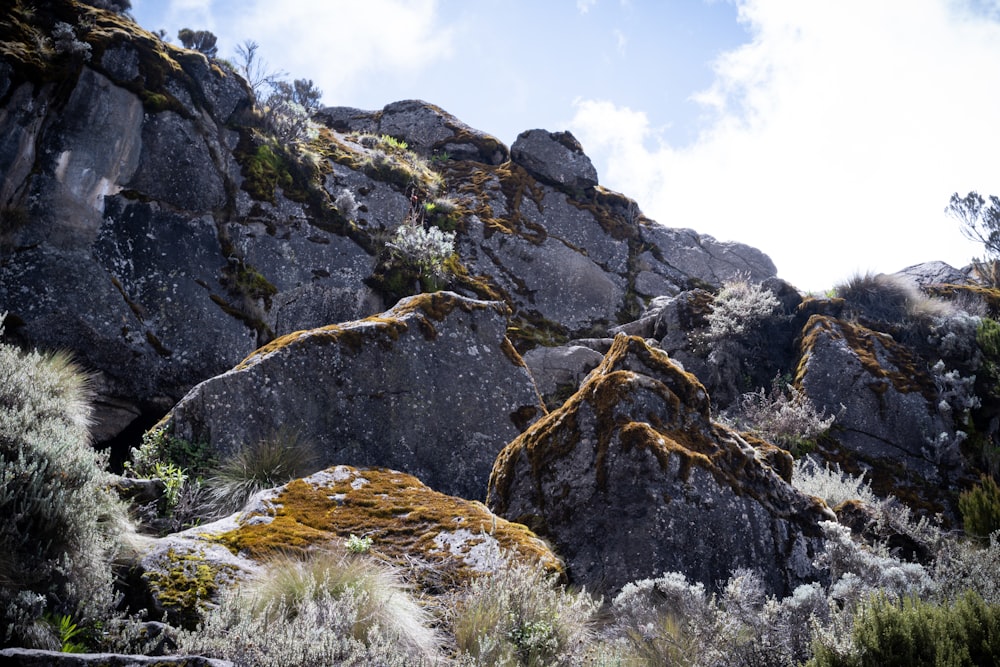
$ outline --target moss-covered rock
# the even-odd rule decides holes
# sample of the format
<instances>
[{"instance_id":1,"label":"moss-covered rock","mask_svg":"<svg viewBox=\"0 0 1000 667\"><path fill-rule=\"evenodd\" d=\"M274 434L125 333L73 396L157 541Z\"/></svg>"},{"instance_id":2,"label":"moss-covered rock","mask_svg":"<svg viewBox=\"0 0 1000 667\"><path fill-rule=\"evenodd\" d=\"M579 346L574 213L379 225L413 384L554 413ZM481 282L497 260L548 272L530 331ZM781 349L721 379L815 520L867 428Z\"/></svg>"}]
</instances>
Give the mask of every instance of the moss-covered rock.
<instances>
[{"instance_id":1,"label":"moss-covered rock","mask_svg":"<svg viewBox=\"0 0 1000 667\"><path fill-rule=\"evenodd\" d=\"M929 363L910 348L899 343L890 336L842 319L817 314L810 317L803 331L800 345L801 355L795 382L817 407L837 416L833 429L821 443L820 453L856 474L868 469L873 488L882 496L895 495L912 506L934 513L948 509L942 493L950 480L961 474L962 462L959 444L964 434L957 433L947 404L939 393Z\"/></svg>"},{"instance_id":2,"label":"moss-covered rock","mask_svg":"<svg viewBox=\"0 0 1000 667\"><path fill-rule=\"evenodd\" d=\"M466 299L448 291L406 298L387 312L361 320L288 334L255 351L231 371L200 384L175 407L166 425L172 433L189 441L206 441L220 457L282 429L291 429L320 446L320 467L344 462L391 467L413 474L444 492L476 499L484 498L491 464L502 447L545 411L528 371L505 337L508 310L502 303Z\"/></svg>"},{"instance_id":3,"label":"moss-covered rock","mask_svg":"<svg viewBox=\"0 0 1000 667\"><path fill-rule=\"evenodd\" d=\"M822 546L818 522L834 518L823 503L796 492L781 475L787 475L787 461L756 449L737 434L711 422L709 397L700 382L671 362L663 352L647 346L641 339L619 334L602 363L563 407L547 415L504 449L496 461L490 481L488 504L498 514L526 524L551 541L566 561L570 580L614 591L631 580L677 570L712 587L738 567L758 568L772 592L786 593L800 583L823 577L812 561ZM778 462L780 470L775 472L765 461Z\"/></svg>"},{"instance_id":4,"label":"moss-covered rock","mask_svg":"<svg viewBox=\"0 0 1000 667\"><path fill-rule=\"evenodd\" d=\"M369 541L371 554L395 564L421 563L416 569L426 590L439 592L446 581L453 584L497 566L500 552L510 552L520 558L539 562L551 572L562 572L562 565L547 545L523 525L512 523L489 512L484 504L436 492L411 475L384 468L360 468L338 465L259 495L236 519L235 527L211 537L236 552L259 561L281 551L345 545L352 535Z\"/></svg>"}]
</instances>

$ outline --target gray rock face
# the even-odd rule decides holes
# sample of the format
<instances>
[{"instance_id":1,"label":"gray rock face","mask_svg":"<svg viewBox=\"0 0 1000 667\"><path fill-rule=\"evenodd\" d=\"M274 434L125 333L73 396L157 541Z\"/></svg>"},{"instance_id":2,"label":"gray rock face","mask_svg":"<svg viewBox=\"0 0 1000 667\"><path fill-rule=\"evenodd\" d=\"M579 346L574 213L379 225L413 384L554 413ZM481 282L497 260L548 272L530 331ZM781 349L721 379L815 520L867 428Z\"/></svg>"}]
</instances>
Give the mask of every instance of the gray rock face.
<instances>
[{"instance_id":1,"label":"gray rock face","mask_svg":"<svg viewBox=\"0 0 1000 667\"><path fill-rule=\"evenodd\" d=\"M710 422L708 394L697 380L674 365L663 353L648 347L638 338L619 335L602 363L567 403L534 425L502 451L491 475L488 505L501 516L524 523L552 541L566 561L571 581L613 592L629 581L676 570L710 587L727 578L735 567L758 568L771 593L786 594L798 584L824 576L812 562L823 546L818 522L835 516L821 502L797 492L738 435Z\"/></svg>"},{"instance_id":2,"label":"gray rock face","mask_svg":"<svg viewBox=\"0 0 1000 667\"><path fill-rule=\"evenodd\" d=\"M959 463L958 441L953 427L939 409L940 398L925 361L887 335L841 320L815 314L803 330L802 355L797 379L806 395L829 414L839 414L832 436L840 445L864 463L877 465L883 472L880 478L890 477L890 471L900 471L896 484L903 486L933 482L938 485Z\"/></svg>"},{"instance_id":3,"label":"gray rock face","mask_svg":"<svg viewBox=\"0 0 1000 667\"><path fill-rule=\"evenodd\" d=\"M293 429L319 445L322 452L318 466L342 464L391 467L414 475L441 492L473 499L484 497L491 464L502 447L544 412L529 373L505 338L507 308L500 303L471 300L443 292L405 299L386 313L360 321L300 332L279 339L254 353L235 369L198 385L173 409L167 425L173 434L193 442L204 441L223 456L249 442L272 435L283 427Z\"/></svg>"},{"instance_id":4,"label":"gray rock face","mask_svg":"<svg viewBox=\"0 0 1000 667\"><path fill-rule=\"evenodd\" d=\"M575 390L588 373L602 362L604 355L586 346L570 344L565 346L551 347L538 347L526 352L523 357L534 379L539 392L544 396L552 395L562 388L571 387Z\"/></svg>"},{"instance_id":5,"label":"gray rock face","mask_svg":"<svg viewBox=\"0 0 1000 667\"><path fill-rule=\"evenodd\" d=\"M323 109L317 114L317 118L329 127L342 132L358 132L388 135L405 141L413 150L425 156L438 155L457 160L468 160L493 165L500 165L510 157L507 148L498 140L490 135L470 127L436 106L419 100L406 100L389 104L379 112L365 111L347 107L334 107Z\"/></svg>"},{"instance_id":6,"label":"gray rock face","mask_svg":"<svg viewBox=\"0 0 1000 667\"><path fill-rule=\"evenodd\" d=\"M545 342L606 335L610 328L634 319L647 299L684 290L693 279L714 281L738 272L773 275L773 266L758 251L684 231L669 231L642 217L635 202L597 186L593 167L571 135L535 130L521 135L516 165L503 144L428 103L412 100L393 103L376 112L330 107L316 116L326 125L313 152L274 144L244 111L252 102L246 82L198 53L176 48L117 21L114 33L91 31L93 60L77 69L53 66L39 83L37 68L8 55L0 59L4 106L0 110L0 310L9 311L5 334L17 343L45 349L66 348L100 377L96 434L103 440L115 437L135 419L156 419L196 384L233 366L255 348L289 332L363 318L382 311L420 283L411 277L392 282L381 272L391 254L385 242L411 212L412 174L372 165L372 151L346 134L353 131L392 135L410 144L408 156L443 174L448 187L432 196L448 196L457 212L445 225L456 229L456 259L446 287L469 297L503 301L513 310L511 336L521 350Z\"/></svg>"},{"instance_id":7,"label":"gray rock face","mask_svg":"<svg viewBox=\"0 0 1000 667\"><path fill-rule=\"evenodd\" d=\"M538 128L521 133L516 139L511 148L511 159L541 181L575 193L581 193L597 185L598 179L596 170L580 144L570 132L552 133Z\"/></svg>"},{"instance_id":8,"label":"gray rock face","mask_svg":"<svg viewBox=\"0 0 1000 667\"><path fill-rule=\"evenodd\" d=\"M909 279L921 287L946 284L965 284L968 280L966 273L944 262L934 261L914 265L903 269L895 274Z\"/></svg>"}]
</instances>

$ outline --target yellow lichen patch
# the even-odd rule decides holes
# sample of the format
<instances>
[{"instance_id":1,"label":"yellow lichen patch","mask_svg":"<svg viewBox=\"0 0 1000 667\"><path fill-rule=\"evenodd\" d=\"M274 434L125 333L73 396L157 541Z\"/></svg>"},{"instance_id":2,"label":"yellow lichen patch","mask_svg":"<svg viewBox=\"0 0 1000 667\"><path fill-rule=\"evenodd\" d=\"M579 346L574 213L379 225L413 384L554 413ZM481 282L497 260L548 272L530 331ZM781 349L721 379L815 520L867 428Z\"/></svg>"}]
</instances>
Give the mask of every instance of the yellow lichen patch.
<instances>
[{"instance_id":1,"label":"yellow lichen patch","mask_svg":"<svg viewBox=\"0 0 1000 667\"><path fill-rule=\"evenodd\" d=\"M170 548L165 555L165 562L162 567L149 570L142 575L160 605L164 608L173 622L192 628L197 622L221 584L231 582L239 576L237 569L229 565L213 563L197 550L179 550Z\"/></svg>"},{"instance_id":2,"label":"yellow lichen patch","mask_svg":"<svg viewBox=\"0 0 1000 667\"><path fill-rule=\"evenodd\" d=\"M520 236L533 243L542 244L548 236L547 231L543 226L531 221L520 212L525 195L529 197L540 212L545 192L523 167L509 161L497 166L478 164L455 167L465 184L457 188L460 194L468 195L477 203L470 209L484 224L484 231L487 237L496 232ZM506 214L500 217L494 214L488 190L494 190L496 196L502 194L506 205Z\"/></svg>"},{"instance_id":3,"label":"yellow lichen patch","mask_svg":"<svg viewBox=\"0 0 1000 667\"><path fill-rule=\"evenodd\" d=\"M890 335L873 331L853 323L820 315L812 315L804 327L801 345L802 355L796 373L795 385L801 386L812 351L823 336L833 340L843 340L859 361L862 367L873 379L868 385L875 392L881 394L888 390L890 385L899 393L921 393L929 400L933 400L936 393L934 384L926 369L926 364L908 348L898 343Z\"/></svg>"},{"instance_id":4,"label":"yellow lichen patch","mask_svg":"<svg viewBox=\"0 0 1000 667\"><path fill-rule=\"evenodd\" d=\"M989 312L995 316L1000 313L1000 288L975 285L942 284L928 287L927 291L933 296L952 299L964 296L971 296L982 300L987 306Z\"/></svg>"},{"instance_id":5,"label":"yellow lichen patch","mask_svg":"<svg viewBox=\"0 0 1000 667\"><path fill-rule=\"evenodd\" d=\"M515 551L523 558L539 561L550 571L561 572L563 567L545 544L524 526L507 521L492 514L480 503L445 495L431 490L413 476L387 469L338 466L301 480L296 480L282 487L270 502L271 510L251 513L240 518L241 527L215 538L232 549L260 560L277 551L306 548L347 540L351 534L371 538L373 552L390 561L420 560L462 578L482 569L481 553L498 549Z\"/></svg>"}]
</instances>

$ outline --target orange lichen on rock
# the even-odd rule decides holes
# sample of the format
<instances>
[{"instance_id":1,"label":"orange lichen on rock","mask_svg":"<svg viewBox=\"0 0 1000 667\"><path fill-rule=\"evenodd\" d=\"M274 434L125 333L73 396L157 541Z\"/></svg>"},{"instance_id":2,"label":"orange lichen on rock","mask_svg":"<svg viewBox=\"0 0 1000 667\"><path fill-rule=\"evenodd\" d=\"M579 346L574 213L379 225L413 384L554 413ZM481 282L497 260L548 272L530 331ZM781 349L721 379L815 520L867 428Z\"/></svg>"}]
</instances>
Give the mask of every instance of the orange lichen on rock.
<instances>
[{"instance_id":1,"label":"orange lichen on rock","mask_svg":"<svg viewBox=\"0 0 1000 667\"><path fill-rule=\"evenodd\" d=\"M417 559L436 569L446 570L461 578L489 568L500 551L516 552L520 558L539 562L549 571L562 572L562 564L545 543L524 526L510 522L493 514L481 503L450 496L433 491L413 476L383 468L359 468L336 466L306 478L293 481L275 490L237 518L239 527L215 538L235 552L260 560L275 552L315 547L347 540L351 534L371 538L373 552L392 562Z\"/></svg>"}]
</instances>

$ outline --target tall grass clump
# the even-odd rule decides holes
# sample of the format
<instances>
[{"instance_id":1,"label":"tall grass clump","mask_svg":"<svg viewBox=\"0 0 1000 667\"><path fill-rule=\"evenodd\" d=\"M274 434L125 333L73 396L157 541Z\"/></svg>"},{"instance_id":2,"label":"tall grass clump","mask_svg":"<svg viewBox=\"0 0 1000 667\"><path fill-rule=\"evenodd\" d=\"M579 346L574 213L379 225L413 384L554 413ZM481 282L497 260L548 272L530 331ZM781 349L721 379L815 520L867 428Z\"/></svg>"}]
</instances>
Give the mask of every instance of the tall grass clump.
<instances>
[{"instance_id":1,"label":"tall grass clump","mask_svg":"<svg viewBox=\"0 0 1000 667\"><path fill-rule=\"evenodd\" d=\"M880 330L897 328L905 340L922 341L934 320L954 314L955 308L946 301L928 296L910 281L903 277L886 274L869 273L857 274L846 282L835 287L835 294L844 299L848 312L863 324Z\"/></svg>"},{"instance_id":2,"label":"tall grass clump","mask_svg":"<svg viewBox=\"0 0 1000 667\"><path fill-rule=\"evenodd\" d=\"M315 444L295 430L283 427L270 436L265 437L246 445L223 461L210 474L206 482L209 503L217 513L224 514L241 509L249 498L261 490L282 485L294 479L312 474L319 459Z\"/></svg>"},{"instance_id":3,"label":"tall grass clump","mask_svg":"<svg viewBox=\"0 0 1000 667\"><path fill-rule=\"evenodd\" d=\"M182 650L222 658L253 667L286 667L337 664L413 665L434 663L439 653L439 637L431 627L430 614L415 602L395 571L369 557L325 550L302 555L279 556L269 564L265 575L257 582L245 584L224 594L218 607L208 612L199 630L181 632L179 642Z\"/></svg>"},{"instance_id":4,"label":"tall grass clump","mask_svg":"<svg viewBox=\"0 0 1000 667\"><path fill-rule=\"evenodd\" d=\"M452 630L464 665L507 666L580 665L591 638L591 627L600 605L584 591L577 593L569 591L555 582L555 577L533 563L520 563L503 557L491 571L475 578L459 595L455 603Z\"/></svg>"},{"instance_id":5,"label":"tall grass clump","mask_svg":"<svg viewBox=\"0 0 1000 667\"><path fill-rule=\"evenodd\" d=\"M117 541L127 524L125 508L112 491L111 477L106 471L107 459L92 448L88 431L91 413L88 377L63 353L24 352L0 343L0 551L0 644L60 648L59 625L45 619L67 618L81 630L79 639L86 639L97 623L111 613L114 601L110 563L115 554Z\"/></svg>"}]
</instances>

